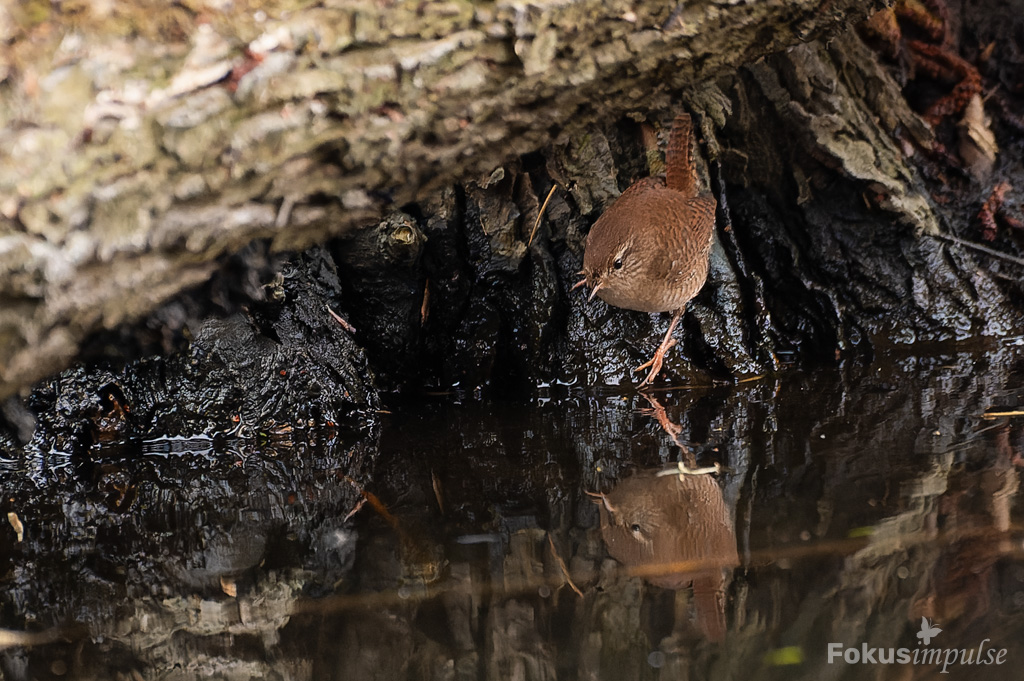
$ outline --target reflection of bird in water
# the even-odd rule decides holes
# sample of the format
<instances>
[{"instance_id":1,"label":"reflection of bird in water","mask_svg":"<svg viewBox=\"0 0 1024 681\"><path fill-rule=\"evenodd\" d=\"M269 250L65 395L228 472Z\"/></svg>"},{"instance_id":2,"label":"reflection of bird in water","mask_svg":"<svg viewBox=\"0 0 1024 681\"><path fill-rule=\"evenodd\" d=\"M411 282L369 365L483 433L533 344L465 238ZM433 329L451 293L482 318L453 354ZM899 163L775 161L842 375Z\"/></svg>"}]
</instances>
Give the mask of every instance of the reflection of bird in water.
<instances>
[{"instance_id":1,"label":"reflection of bird in water","mask_svg":"<svg viewBox=\"0 0 1024 681\"><path fill-rule=\"evenodd\" d=\"M591 229L586 242L582 274L586 277L577 284L591 287L590 299L597 295L613 306L648 312L674 312L672 320L662 342L651 359L635 370L651 369L640 386L648 385L661 370L665 353L675 344L672 334L686 305L702 288L707 277L715 218L716 200L709 195L698 193L697 178L691 152L691 120L689 114L675 117L666 153L666 179L647 177L631 185L602 215Z\"/></svg>"},{"instance_id":2,"label":"reflection of bird in water","mask_svg":"<svg viewBox=\"0 0 1024 681\"><path fill-rule=\"evenodd\" d=\"M683 430L681 425L671 421L665 409L656 397L647 393L641 393L650 405L650 408L638 409L639 413L652 416L656 419L661 428L667 433L673 442L681 451L681 458L676 467L657 472L658 476L671 475L703 475L709 473L721 473L723 468L717 461L710 467L695 468L691 467L696 461L694 454L689 448L678 439Z\"/></svg>"},{"instance_id":3,"label":"reflection of bird in water","mask_svg":"<svg viewBox=\"0 0 1024 681\"><path fill-rule=\"evenodd\" d=\"M682 431L682 426L670 420L665 409L657 398L647 393L641 393L650 405L650 408L640 409L639 413L653 416L662 428L669 436L677 447L685 451L688 449L679 441L678 437Z\"/></svg>"},{"instance_id":4,"label":"reflection of bird in water","mask_svg":"<svg viewBox=\"0 0 1024 681\"><path fill-rule=\"evenodd\" d=\"M724 594L727 581L724 572L739 564L734 527L720 487L713 477L706 475L683 474L672 468L669 476L657 471L641 472L621 482L610 493L597 495L600 505L601 531L610 555L655 585L671 589L682 589L692 583L698 623L711 641L721 641L725 633L725 609Z\"/></svg>"}]
</instances>

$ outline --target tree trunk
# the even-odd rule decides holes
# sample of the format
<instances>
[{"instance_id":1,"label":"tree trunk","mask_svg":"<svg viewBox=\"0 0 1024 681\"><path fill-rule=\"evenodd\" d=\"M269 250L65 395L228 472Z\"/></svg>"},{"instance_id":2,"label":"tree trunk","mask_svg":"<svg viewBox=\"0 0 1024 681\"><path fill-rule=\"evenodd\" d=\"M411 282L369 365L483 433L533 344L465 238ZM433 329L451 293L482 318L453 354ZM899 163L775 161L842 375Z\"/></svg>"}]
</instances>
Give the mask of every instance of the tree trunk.
<instances>
[{"instance_id":1,"label":"tree trunk","mask_svg":"<svg viewBox=\"0 0 1024 681\"><path fill-rule=\"evenodd\" d=\"M620 385L634 380L632 369L650 356L669 320L610 307L573 292L588 227L628 184L660 169L652 144L680 110L692 110L700 124L702 179L718 197L717 235L708 283L686 313L663 376L695 384L753 376L793 363L813 365L894 352L912 342L990 341L1022 332L1019 245L1012 218L990 195L997 180L1011 180L1022 171L1011 150L1021 124L1013 63L1001 64L1019 21L995 4L967 17L948 7L936 21L945 31L922 42L900 10L879 13L858 32L849 27L866 9L853 3L688 5L676 11L571 2L538 4L311 7L274 17L180 18L193 46L169 45L155 59L139 52L157 34L141 28L113 48L86 32L61 34L50 19L20 33L7 79L8 109L37 122L6 125L3 138L13 151L0 169L8 234L0 239L3 338L0 395L9 395L81 356L129 359L164 353L172 359L63 376L34 399L37 414L63 403L90 428L139 433L222 429L230 417L249 427L302 422L373 421L379 390L522 390L555 382ZM58 56L48 77L31 76L46 51L27 40L47 26ZM55 410L46 430L84 432ZM7 402L8 420L26 422L16 403ZM60 150L62 163L25 150ZM116 78L97 66L121 58ZM978 222L995 241L979 248ZM203 318L232 314L227 322L202 325ZM120 417L111 399L134 407ZM327 246L286 256L317 241Z\"/></svg>"},{"instance_id":2,"label":"tree trunk","mask_svg":"<svg viewBox=\"0 0 1024 681\"><path fill-rule=\"evenodd\" d=\"M389 211L471 178L486 177L514 156L569 142L627 116L667 110L680 90L862 18L872 3L856 0L765 1L738 5L705 1L672 8L656 2L612 3L576 0L553 2L398 2L278 3L257 12L220 13L199 2L142 2L103 9L28 3L0 9L0 36L8 46L0 57L3 86L0 175L0 399L69 364L89 336L142 317L179 292L207 280L223 257L256 239L270 239L274 250L298 250L375 221Z\"/></svg>"}]
</instances>

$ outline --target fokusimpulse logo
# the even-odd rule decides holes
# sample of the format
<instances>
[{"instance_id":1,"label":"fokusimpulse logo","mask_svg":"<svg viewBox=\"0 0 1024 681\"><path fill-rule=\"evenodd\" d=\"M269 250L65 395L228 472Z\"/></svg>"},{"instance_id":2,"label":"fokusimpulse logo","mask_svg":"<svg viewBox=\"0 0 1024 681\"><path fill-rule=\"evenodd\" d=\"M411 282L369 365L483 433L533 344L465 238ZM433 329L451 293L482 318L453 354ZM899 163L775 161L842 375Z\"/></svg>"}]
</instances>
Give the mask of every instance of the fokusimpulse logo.
<instances>
[{"instance_id":1,"label":"fokusimpulse logo","mask_svg":"<svg viewBox=\"0 0 1024 681\"><path fill-rule=\"evenodd\" d=\"M941 673L949 673L949 667L954 666L1000 665L1005 662L1007 648L997 649L985 646L992 640L986 638L977 647L967 648L952 648L930 647L931 642L943 630L922 616L921 628L917 635L919 647L915 649L903 648L885 648L869 647L865 642L859 647L847 647L841 643L828 643L828 664L840 662L851 664L887 664L942 665Z\"/></svg>"}]
</instances>

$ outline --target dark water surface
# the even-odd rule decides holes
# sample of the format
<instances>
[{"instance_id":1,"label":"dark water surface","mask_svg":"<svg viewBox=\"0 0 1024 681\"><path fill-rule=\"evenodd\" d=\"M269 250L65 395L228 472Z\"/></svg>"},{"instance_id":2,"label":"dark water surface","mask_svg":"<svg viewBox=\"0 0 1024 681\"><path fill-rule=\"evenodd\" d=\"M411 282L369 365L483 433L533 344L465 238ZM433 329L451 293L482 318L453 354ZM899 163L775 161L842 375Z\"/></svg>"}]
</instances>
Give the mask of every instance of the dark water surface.
<instances>
[{"instance_id":1,"label":"dark water surface","mask_svg":"<svg viewBox=\"0 0 1024 681\"><path fill-rule=\"evenodd\" d=\"M1021 351L1008 345L985 352L884 358L869 366L787 373L733 385L637 393L607 394L571 386L541 387L531 400L492 402L439 394L393 408L376 431L358 436L295 429L245 438L166 439L96 446L87 460L50 450L0 464L9 523L0 533L0 666L4 679L531 679L922 678L949 671L943 678L1018 678L1024 662L1024 538L1019 523L1024 417L984 415L1024 406ZM724 467L718 473L679 476L680 456L690 468Z\"/></svg>"}]
</instances>

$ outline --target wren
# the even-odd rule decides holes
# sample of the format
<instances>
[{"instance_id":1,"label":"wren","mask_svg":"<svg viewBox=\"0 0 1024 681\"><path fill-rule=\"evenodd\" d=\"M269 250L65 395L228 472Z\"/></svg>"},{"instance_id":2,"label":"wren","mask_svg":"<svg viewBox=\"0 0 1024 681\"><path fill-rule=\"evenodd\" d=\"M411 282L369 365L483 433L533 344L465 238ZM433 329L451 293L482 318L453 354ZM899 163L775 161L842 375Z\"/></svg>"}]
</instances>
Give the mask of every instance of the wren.
<instances>
[{"instance_id":1,"label":"wren","mask_svg":"<svg viewBox=\"0 0 1024 681\"><path fill-rule=\"evenodd\" d=\"M653 357L635 370L651 369L639 386L649 385L661 370L665 353L676 344L672 334L687 304L699 291L706 281L714 229L716 202L712 195L699 193L696 170L691 153L692 122L689 115L679 115L674 120L667 148L665 177L647 177L636 182L623 192L593 225L586 241L582 274L586 277L572 288L586 284L592 289L588 301L596 295L611 305L636 311L674 313L667 332Z\"/></svg>"},{"instance_id":2,"label":"wren","mask_svg":"<svg viewBox=\"0 0 1024 681\"><path fill-rule=\"evenodd\" d=\"M622 481L608 494L591 494L600 506L600 531L611 556L652 584L664 588L677 590L692 586L698 624L711 641L720 641L726 636L725 592L733 568L739 564L736 536L732 516L720 486L713 477L680 468L656 471L641 471Z\"/></svg>"}]
</instances>

